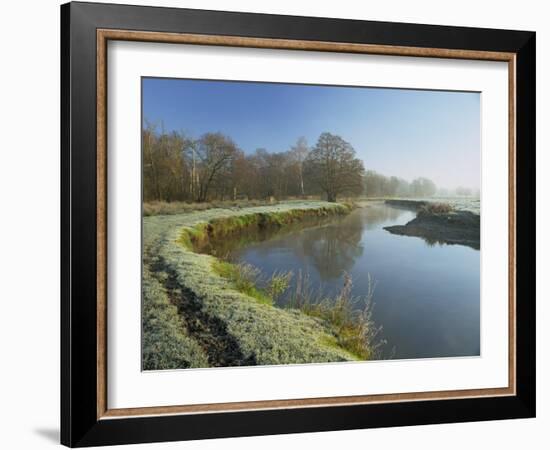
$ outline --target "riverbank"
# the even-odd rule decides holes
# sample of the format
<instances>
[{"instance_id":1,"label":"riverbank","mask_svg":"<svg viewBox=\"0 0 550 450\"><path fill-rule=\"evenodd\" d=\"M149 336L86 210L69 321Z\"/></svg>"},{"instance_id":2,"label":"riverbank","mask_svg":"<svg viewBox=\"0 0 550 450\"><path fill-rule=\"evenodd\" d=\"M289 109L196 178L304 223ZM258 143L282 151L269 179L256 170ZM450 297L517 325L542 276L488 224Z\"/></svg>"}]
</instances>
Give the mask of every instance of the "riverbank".
<instances>
[{"instance_id":1,"label":"riverbank","mask_svg":"<svg viewBox=\"0 0 550 450\"><path fill-rule=\"evenodd\" d=\"M414 211L419 211L421 208L426 206L430 202L426 201L420 200L396 199L389 199L384 201L384 203L390 206L409 210Z\"/></svg>"},{"instance_id":2,"label":"riverbank","mask_svg":"<svg viewBox=\"0 0 550 450\"><path fill-rule=\"evenodd\" d=\"M211 255L197 253L194 249L212 237L226 236L256 227L281 227L305 218L347 214L352 209L349 205L312 201L298 201L269 206L237 209L213 209L193 213L143 217L143 369L150 370L201 367L286 364L343 361L361 359L355 354L345 349L340 343L337 329L326 320L306 314L298 309L282 309L238 290L233 280L222 277L215 268L219 260Z\"/></svg>"},{"instance_id":3,"label":"riverbank","mask_svg":"<svg viewBox=\"0 0 550 450\"><path fill-rule=\"evenodd\" d=\"M435 203L441 203L450 205L453 210L458 211L469 211L475 214L480 214L480 199L471 197L435 197L431 198L411 199L381 199L387 204L391 206L418 212L422 207Z\"/></svg>"},{"instance_id":4,"label":"riverbank","mask_svg":"<svg viewBox=\"0 0 550 450\"><path fill-rule=\"evenodd\" d=\"M470 211L456 210L445 204L432 203L425 201L401 200L387 200L385 204L417 211L417 216L406 224L383 227L388 231L394 234L424 238L429 243L439 243L465 245L476 249L480 249L480 215Z\"/></svg>"}]
</instances>

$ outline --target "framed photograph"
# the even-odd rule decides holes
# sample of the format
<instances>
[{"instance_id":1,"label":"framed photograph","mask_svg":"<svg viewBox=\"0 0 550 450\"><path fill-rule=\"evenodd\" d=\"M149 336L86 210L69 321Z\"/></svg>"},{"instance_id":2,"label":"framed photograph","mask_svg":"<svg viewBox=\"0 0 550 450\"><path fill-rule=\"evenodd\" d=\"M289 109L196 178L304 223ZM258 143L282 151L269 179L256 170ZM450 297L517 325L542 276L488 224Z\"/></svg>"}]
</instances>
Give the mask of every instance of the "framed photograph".
<instances>
[{"instance_id":1,"label":"framed photograph","mask_svg":"<svg viewBox=\"0 0 550 450\"><path fill-rule=\"evenodd\" d=\"M84 3L71 3L61 6L62 105L61 441L70 447L535 417L535 32Z\"/></svg>"}]
</instances>

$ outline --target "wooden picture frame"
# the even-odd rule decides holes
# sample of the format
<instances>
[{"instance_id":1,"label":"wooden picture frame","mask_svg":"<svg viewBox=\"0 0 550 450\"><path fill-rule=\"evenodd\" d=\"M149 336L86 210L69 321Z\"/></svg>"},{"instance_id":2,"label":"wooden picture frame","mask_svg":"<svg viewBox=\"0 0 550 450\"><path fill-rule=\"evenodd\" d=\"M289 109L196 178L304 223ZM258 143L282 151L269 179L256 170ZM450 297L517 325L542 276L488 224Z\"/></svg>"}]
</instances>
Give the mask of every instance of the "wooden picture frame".
<instances>
[{"instance_id":1,"label":"wooden picture frame","mask_svg":"<svg viewBox=\"0 0 550 450\"><path fill-rule=\"evenodd\" d=\"M69 446L84 446L302 432L529 417L535 416L535 35L531 32L390 23L85 3L76 2L61 6L61 114L62 118L61 195L62 210L61 249L61 375L61 442ZM107 270L106 174L107 120L107 43L115 40L351 53L505 61L509 68L509 306L509 382L506 388L244 402L120 409L110 409L107 404L106 346L107 338L106 278Z\"/></svg>"}]
</instances>

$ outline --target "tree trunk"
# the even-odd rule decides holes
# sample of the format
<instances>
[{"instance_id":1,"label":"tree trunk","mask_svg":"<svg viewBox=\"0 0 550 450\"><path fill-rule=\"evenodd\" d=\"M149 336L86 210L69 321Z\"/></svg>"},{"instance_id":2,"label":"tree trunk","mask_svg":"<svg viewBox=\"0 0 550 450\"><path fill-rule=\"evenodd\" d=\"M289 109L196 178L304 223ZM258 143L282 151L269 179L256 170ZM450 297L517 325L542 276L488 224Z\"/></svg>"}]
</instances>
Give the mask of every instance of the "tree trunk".
<instances>
[{"instance_id":1,"label":"tree trunk","mask_svg":"<svg viewBox=\"0 0 550 450\"><path fill-rule=\"evenodd\" d=\"M304 197L305 195L304 186L303 175L303 171L302 164L300 164L300 172L299 170L300 178L300 184L301 196Z\"/></svg>"}]
</instances>

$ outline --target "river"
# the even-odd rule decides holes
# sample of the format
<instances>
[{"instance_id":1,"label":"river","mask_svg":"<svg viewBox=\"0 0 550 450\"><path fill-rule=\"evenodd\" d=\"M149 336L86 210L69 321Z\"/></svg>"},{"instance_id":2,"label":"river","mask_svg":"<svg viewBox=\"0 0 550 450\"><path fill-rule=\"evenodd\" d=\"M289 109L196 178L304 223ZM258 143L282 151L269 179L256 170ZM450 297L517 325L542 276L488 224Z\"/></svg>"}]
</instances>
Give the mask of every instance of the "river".
<instances>
[{"instance_id":1,"label":"river","mask_svg":"<svg viewBox=\"0 0 550 450\"><path fill-rule=\"evenodd\" d=\"M404 224L416 216L413 212L379 203L358 209L345 216L275 231L263 231L218 243L214 252L235 262L248 263L258 268L266 275L283 271L306 274L313 289L329 294L336 294L342 288L344 272L352 276L353 284L353 296L364 297L368 292L370 276L375 283L373 318L377 325L382 326L380 337L387 341L382 350L382 357L400 359L469 356L480 355L480 254L478 250L459 245L444 245L429 243L420 238L395 235L384 230L383 226ZM359 301L356 308L364 308L364 302Z\"/></svg>"}]
</instances>

